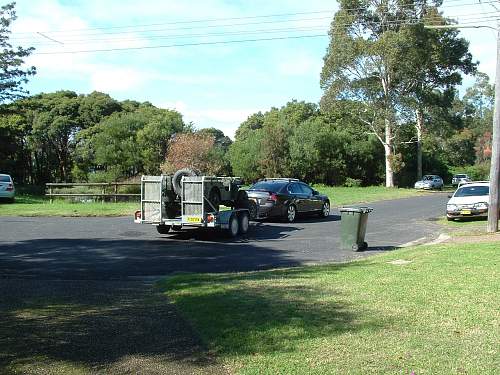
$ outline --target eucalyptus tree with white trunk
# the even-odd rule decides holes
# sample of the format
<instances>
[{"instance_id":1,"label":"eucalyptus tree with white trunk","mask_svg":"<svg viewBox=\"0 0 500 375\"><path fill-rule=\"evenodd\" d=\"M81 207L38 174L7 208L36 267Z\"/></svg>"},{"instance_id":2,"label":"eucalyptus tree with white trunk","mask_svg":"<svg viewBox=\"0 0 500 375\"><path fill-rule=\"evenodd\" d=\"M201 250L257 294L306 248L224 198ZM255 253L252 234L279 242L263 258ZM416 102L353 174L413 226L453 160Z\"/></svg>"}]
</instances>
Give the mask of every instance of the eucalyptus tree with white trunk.
<instances>
[{"instance_id":1,"label":"eucalyptus tree with white trunk","mask_svg":"<svg viewBox=\"0 0 500 375\"><path fill-rule=\"evenodd\" d=\"M405 142L409 140L398 140L398 127L407 122L408 109L416 114L417 143L421 139L424 123L424 113L427 103L424 99L428 93L435 89L459 83L460 77L456 70L468 72L474 69L466 40L457 38L456 33L424 30L423 24L426 19L436 22L445 22L436 8L442 4L442 0L340 0L340 10L335 14L330 31L330 43L324 58L324 64L321 75L321 88L325 91L321 101L321 108L326 111L339 100L355 100L365 107L359 114L361 121L367 125L367 131L375 135L383 146L385 155L386 187L394 187L395 150L399 141ZM453 49L454 65L442 60L451 46ZM441 48L439 44L444 40L448 42ZM438 48L438 53L432 52L430 48Z\"/></svg>"}]
</instances>

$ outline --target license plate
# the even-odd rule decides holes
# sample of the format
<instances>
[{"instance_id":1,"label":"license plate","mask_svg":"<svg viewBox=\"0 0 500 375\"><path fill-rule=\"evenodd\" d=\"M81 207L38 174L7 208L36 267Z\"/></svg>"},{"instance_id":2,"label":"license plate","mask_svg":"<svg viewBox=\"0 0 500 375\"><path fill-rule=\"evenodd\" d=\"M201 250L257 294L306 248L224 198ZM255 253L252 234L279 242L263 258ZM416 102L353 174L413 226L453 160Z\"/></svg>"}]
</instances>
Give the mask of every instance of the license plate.
<instances>
[{"instance_id":1,"label":"license plate","mask_svg":"<svg viewBox=\"0 0 500 375\"><path fill-rule=\"evenodd\" d=\"M201 222L201 218L199 217L187 217L187 222L194 223L199 223Z\"/></svg>"},{"instance_id":2,"label":"license plate","mask_svg":"<svg viewBox=\"0 0 500 375\"><path fill-rule=\"evenodd\" d=\"M463 215L471 215L471 210L461 210L460 214L461 213Z\"/></svg>"}]
</instances>

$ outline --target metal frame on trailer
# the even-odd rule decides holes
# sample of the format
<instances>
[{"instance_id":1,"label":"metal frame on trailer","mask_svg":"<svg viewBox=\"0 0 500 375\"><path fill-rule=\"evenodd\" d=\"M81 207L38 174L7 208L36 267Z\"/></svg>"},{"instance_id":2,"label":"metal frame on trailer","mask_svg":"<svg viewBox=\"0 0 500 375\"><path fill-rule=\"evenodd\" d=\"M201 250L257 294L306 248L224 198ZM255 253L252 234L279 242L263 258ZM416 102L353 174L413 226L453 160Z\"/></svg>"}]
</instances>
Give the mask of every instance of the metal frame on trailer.
<instances>
[{"instance_id":1,"label":"metal frame on trailer","mask_svg":"<svg viewBox=\"0 0 500 375\"><path fill-rule=\"evenodd\" d=\"M169 176L162 175L160 176L142 176L141 181L141 204L140 217L136 216L135 223L161 225L179 228L185 226L228 229L234 237L234 225L238 227L238 232L245 233L248 228L248 222L243 224L243 220L249 221L249 210L245 208L237 208L220 211L208 196L211 189L217 188L218 193L224 196L224 201L237 196L238 189L234 190L234 179L229 177L193 176L182 176L182 190L180 198L181 212L180 217L172 218L166 218L165 206L172 203L165 200L165 192ZM237 225L232 220L233 216L237 220Z\"/></svg>"}]
</instances>

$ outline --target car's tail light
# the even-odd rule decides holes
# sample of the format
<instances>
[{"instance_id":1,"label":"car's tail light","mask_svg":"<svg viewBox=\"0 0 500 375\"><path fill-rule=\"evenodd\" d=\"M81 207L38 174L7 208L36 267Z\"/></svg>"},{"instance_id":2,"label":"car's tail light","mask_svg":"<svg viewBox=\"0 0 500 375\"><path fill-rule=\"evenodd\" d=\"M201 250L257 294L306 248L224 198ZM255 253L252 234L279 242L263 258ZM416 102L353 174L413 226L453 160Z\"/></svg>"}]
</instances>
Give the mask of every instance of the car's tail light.
<instances>
[{"instance_id":1,"label":"car's tail light","mask_svg":"<svg viewBox=\"0 0 500 375\"><path fill-rule=\"evenodd\" d=\"M134 215L134 216L136 220L140 220L141 218L141 211L136 211Z\"/></svg>"},{"instance_id":2,"label":"car's tail light","mask_svg":"<svg viewBox=\"0 0 500 375\"><path fill-rule=\"evenodd\" d=\"M14 187L12 183L9 183L8 187L7 185L6 191L13 191L14 189Z\"/></svg>"},{"instance_id":3,"label":"car's tail light","mask_svg":"<svg viewBox=\"0 0 500 375\"><path fill-rule=\"evenodd\" d=\"M214 215L210 214L208 214L206 219L207 221L207 223L211 223L214 222Z\"/></svg>"},{"instance_id":4,"label":"car's tail light","mask_svg":"<svg viewBox=\"0 0 500 375\"><path fill-rule=\"evenodd\" d=\"M268 196L268 201L271 202L277 203L276 202L278 201L278 197L275 193L271 193L269 197Z\"/></svg>"}]
</instances>

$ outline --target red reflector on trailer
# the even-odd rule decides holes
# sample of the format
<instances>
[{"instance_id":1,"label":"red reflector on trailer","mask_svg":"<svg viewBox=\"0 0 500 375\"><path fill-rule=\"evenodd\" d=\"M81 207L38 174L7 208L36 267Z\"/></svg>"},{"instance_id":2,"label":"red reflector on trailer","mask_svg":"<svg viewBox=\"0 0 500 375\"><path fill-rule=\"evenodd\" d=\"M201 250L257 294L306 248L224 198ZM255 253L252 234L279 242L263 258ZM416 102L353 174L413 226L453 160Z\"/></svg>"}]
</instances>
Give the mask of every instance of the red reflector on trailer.
<instances>
[{"instance_id":1,"label":"red reflector on trailer","mask_svg":"<svg viewBox=\"0 0 500 375\"><path fill-rule=\"evenodd\" d=\"M208 214L210 215L207 215L207 223L210 223L214 221L214 216L212 214Z\"/></svg>"}]
</instances>

